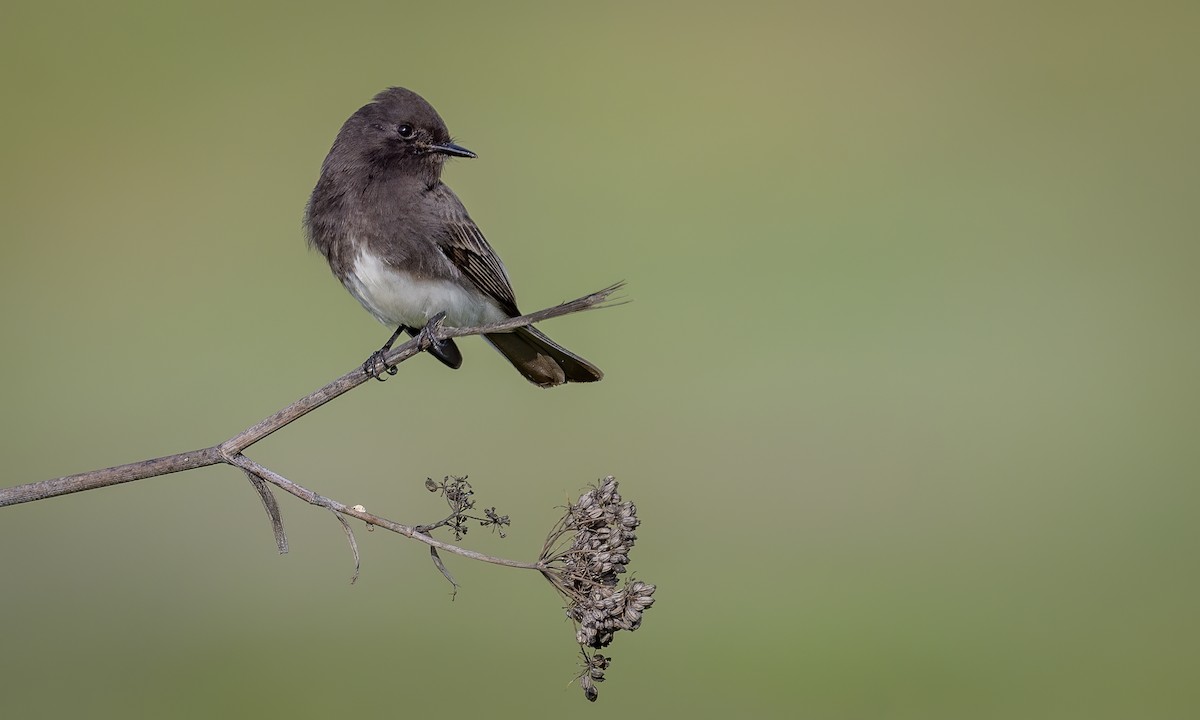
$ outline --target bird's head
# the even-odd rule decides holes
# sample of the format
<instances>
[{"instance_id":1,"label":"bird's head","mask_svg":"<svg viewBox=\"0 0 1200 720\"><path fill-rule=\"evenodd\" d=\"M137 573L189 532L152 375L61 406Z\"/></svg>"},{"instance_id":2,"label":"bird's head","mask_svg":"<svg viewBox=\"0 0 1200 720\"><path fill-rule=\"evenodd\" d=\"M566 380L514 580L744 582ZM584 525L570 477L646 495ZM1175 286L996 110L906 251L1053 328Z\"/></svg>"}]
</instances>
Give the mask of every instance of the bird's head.
<instances>
[{"instance_id":1,"label":"bird's head","mask_svg":"<svg viewBox=\"0 0 1200 720\"><path fill-rule=\"evenodd\" d=\"M446 159L452 157L476 158L475 153L453 142L444 122L432 106L417 94L404 88L394 87L383 91L348 119L338 136L335 147L354 156L355 160L392 169L408 168L412 172L436 182Z\"/></svg>"}]
</instances>

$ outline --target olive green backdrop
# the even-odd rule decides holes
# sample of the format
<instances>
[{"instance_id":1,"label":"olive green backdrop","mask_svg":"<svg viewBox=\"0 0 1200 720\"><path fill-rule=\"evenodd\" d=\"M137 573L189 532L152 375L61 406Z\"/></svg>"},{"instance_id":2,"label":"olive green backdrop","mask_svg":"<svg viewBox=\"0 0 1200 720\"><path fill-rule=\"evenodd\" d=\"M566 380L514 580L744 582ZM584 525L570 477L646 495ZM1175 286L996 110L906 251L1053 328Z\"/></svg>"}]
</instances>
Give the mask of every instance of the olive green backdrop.
<instances>
[{"instance_id":1,"label":"olive green backdrop","mask_svg":"<svg viewBox=\"0 0 1200 720\"><path fill-rule=\"evenodd\" d=\"M568 717L599 712L626 717L978 718L1175 718L1195 710L1198 658L1197 490L1200 113L1196 5L1187 3L389 3L6 3L0 23L0 388L0 442L6 486L214 444L357 364L387 336L305 248L299 221L321 161L343 119L383 87L400 83L426 95L478 160L452 162L445 175L506 261L524 307L534 309L625 279L632 304L546 323L546 331L608 372L600 385L537 391L476 339L459 373L417 357L390 382L363 387L254 448L250 455L319 492L415 524L443 510L421 487L426 476L469 474L483 500L515 518L507 540L476 530L465 545L531 560L563 501L592 479L613 472L645 521L631 564L660 591L641 631L618 639L597 707L576 688L574 634L549 586L534 575L448 558L463 587L454 601L423 547L384 532L358 532L365 566L357 586L342 531L330 514L281 496L293 552L277 557L259 500L237 471L214 468L0 510L0 716L33 717Z\"/></svg>"}]
</instances>

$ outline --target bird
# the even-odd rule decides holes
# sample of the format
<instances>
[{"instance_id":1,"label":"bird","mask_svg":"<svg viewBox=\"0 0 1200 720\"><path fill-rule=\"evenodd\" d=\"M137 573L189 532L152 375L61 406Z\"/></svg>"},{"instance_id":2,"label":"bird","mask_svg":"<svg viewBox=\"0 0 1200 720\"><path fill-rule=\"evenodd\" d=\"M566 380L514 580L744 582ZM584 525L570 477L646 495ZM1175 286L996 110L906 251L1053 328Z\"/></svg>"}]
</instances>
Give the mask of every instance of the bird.
<instances>
[{"instance_id":1,"label":"bird","mask_svg":"<svg viewBox=\"0 0 1200 720\"><path fill-rule=\"evenodd\" d=\"M521 316L506 268L456 195L440 178L448 158L476 158L477 154L453 142L442 118L424 98L409 89L394 86L379 93L344 122L322 164L318 180L306 206L304 224L309 245L325 257L334 275L372 316L395 330L390 340L363 365L366 373L382 378L373 369L402 332L414 336L440 312L447 327L479 326ZM482 336L530 382L540 387L599 381L604 375L597 366L558 344L531 325L508 332L489 333ZM428 351L453 370L461 366L462 356L453 339L432 340Z\"/></svg>"}]
</instances>

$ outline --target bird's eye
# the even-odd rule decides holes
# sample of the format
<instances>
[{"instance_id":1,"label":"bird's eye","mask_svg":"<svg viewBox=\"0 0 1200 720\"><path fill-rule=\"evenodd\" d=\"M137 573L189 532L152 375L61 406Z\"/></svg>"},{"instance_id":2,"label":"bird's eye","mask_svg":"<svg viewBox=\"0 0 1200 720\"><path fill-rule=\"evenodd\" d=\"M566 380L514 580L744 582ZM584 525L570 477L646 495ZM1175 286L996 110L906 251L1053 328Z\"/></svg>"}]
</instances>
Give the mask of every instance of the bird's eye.
<instances>
[{"instance_id":1,"label":"bird's eye","mask_svg":"<svg viewBox=\"0 0 1200 720\"><path fill-rule=\"evenodd\" d=\"M397 127L397 134L404 139L411 139L415 133L414 128L408 124L402 124Z\"/></svg>"}]
</instances>

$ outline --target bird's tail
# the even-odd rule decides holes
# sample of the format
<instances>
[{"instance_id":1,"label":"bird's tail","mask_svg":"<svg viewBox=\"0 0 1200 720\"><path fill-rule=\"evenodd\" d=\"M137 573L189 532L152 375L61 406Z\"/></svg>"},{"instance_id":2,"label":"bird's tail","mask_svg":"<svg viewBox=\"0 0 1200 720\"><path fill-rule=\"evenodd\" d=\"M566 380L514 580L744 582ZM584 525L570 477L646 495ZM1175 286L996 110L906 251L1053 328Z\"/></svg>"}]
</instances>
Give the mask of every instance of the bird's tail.
<instances>
[{"instance_id":1,"label":"bird's tail","mask_svg":"<svg viewBox=\"0 0 1200 720\"><path fill-rule=\"evenodd\" d=\"M488 334L483 337L494 347L529 381L541 387L551 387L570 382L596 382L603 377L603 372L586 360L561 347L533 327L523 327L511 332Z\"/></svg>"}]
</instances>

